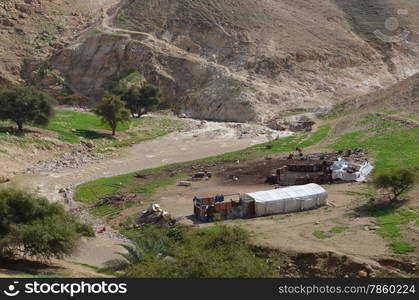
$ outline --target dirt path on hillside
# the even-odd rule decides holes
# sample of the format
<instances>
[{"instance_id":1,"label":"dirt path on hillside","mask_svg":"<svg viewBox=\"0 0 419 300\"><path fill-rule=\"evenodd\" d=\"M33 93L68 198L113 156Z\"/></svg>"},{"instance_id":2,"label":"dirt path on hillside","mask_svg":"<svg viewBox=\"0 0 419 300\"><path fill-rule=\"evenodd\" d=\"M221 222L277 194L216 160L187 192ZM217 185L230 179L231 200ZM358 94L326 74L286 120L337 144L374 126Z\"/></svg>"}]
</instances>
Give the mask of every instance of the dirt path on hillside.
<instances>
[{"instance_id":1,"label":"dirt path on hillside","mask_svg":"<svg viewBox=\"0 0 419 300\"><path fill-rule=\"evenodd\" d=\"M173 133L163 137L141 143L123 150L115 157L110 159L87 164L77 169L67 169L60 172L29 174L21 174L12 178L10 185L34 189L52 201L64 201L63 194L59 192L61 189L104 177L109 177L178 162L194 160L245 148L251 145L264 142L271 138L273 133L277 134L274 138L289 136L290 132L276 132L257 125L239 125L232 123L207 122L197 128L189 131ZM115 252L122 250L119 245L121 241L116 234L109 231L102 234L98 234L96 238L83 240L79 253L68 260L91 265L102 265L106 261L115 257ZM70 208L74 208L77 203L69 203Z\"/></svg>"},{"instance_id":2,"label":"dirt path on hillside","mask_svg":"<svg viewBox=\"0 0 419 300\"><path fill-rule=\"evenodd\" d=\"M101 27L106 33L124 35L128 40L143 41L148 42L167 52L171 55L181 57L190 61L201 64L201 65L215 68L225 73L230 77L243 82L247 82L250 80L252 84L266 90L278 91L278 85L269 82L263 79L250 76L244 72L236 71L238 70L232 71L228 66L209 60L203 56L187 51L149 33L121 28L115 25L115 21L121 9L122 9L132 0L121 0L119 3L110 5L103 12Z\"/></svg>"}]
</instances>

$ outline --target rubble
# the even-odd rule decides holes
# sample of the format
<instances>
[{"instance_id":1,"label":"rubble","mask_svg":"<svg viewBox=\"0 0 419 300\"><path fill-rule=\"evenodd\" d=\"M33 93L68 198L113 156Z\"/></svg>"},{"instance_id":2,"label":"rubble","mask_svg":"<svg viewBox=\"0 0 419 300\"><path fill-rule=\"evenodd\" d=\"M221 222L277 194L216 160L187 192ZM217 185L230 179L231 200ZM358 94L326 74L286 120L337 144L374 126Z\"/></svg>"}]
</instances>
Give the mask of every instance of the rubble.
<instances>
[{"instance_id":1,"label":"rubble","mask_svg":"<svg viewBox=\"0 0 419 300\"><path fill-rule=\"evenodd\" d=\"M148 209L144 211L142 215L140 216L136 222L137 226L142 226L148 224L154 224L164 226L172 225L176 222L171 216L168 212L162 209L159 204L154 203L150 205Z\"/></svg>"},{"instance_id":2,"label":"rubble","mask_svg":"<svg viewBox=\"0 0 419 300\"><path fill-rule=\"evenodd\" d=\"M0 184L3 183L9 182L11 180L5 176L0 175Z\"/></svg>"},{"instance_id":3,"label":"rubble","mask_svg":"<svg viewBox=\"0 0 419 300\"><path fill-rule=\"evenodd\" d=\"M254 139L259 138L264 141L268 140L272 140L292 135L293 133L289 131L278 130L272 129L266 126L261 125L244 123L224 122L220 122L206 121L204 122L197 120L190 119L193 127L187 134L195 138L204 137L216 138L221 137L229 137L243 139Z\"/></svg>"},{"instance_id":4,"label":"rubble","mask_svg":"<svg viewBox=\"0 0 419 300\"><path fill-rule=\"evenodd\" d=\"M126 203L133 200L136 196L135 194L126 194L122 195L118 195L106 197L98 201L95 205L95 207L97 207L105 205L120 205L124 203Z\"/></svg>"},{"instance_id":5,"label":"rubble","mask_svg":"<svg viewBox=\"0 0 419 300\"><path fill-rule=\"evenodd\" d=\"M73 213L80 217L81 220L89 224L91 224L96 234L110 239L116 241L118 241L122 243L130 243L129 239L110 227L104 222L101 220L97 218L95 218L91 215L83 208L79 208L75 210L74 209ZM104 231L103 228L107 228Z\"/></svg>"},{"instance_id":6,"label":"rubble","mask_svg":"<svg viewBox=\"0 0 419 300\"><path fill-rule=\"evenodd\" d=\"M70 185L63 188L60 188L59 191L63 196L64 201L66 205L71 211L72 214L76 215L84 222L92 225L93 228L96 233L101 236L106 237L112 240L118 241L122 243L129 243L130 241L129 239L115 230L109 227L104 221L97 218L93 217L85 207L81 206L79 202L74 201L74 185ZM103 230L104 227L107 230Z\"/></svg>"},{"instance_id":7,"label":"rubble","mask_svg":"<svg viewBox=\"0 0 419 300\"><path fill-rule=\"evenodd\" d=\"M267 177L266 182L272 184L276 184L285 186L300 185L311 183L324 184L330 184L339 181L355 181L362 182L366 181L373 168L372 164L368 160L366 156L368 151L361 149L348 150L329 153L319 153L304 155L301 149L297 148L295 153L290 153L286 160L280 160L276 162L276 169L272 171L271 175Z\"/></svg>"},{"instance_id":8,"label":"rubble","mask_svg":"<svg viewBox=\"0 0 419 300\"><path fill-rule=\"evenodd\" d=\"M39 162L26 170L27 173L48 172L60 172L64 170L69 168L76 169L90 162L100 161L113 155L110 153L97 153L92 151L91 145L87 145L87 143L83 143L80 145L74 146L72 150L63 154L59 157Z\"/></svg>"}]
</instances>

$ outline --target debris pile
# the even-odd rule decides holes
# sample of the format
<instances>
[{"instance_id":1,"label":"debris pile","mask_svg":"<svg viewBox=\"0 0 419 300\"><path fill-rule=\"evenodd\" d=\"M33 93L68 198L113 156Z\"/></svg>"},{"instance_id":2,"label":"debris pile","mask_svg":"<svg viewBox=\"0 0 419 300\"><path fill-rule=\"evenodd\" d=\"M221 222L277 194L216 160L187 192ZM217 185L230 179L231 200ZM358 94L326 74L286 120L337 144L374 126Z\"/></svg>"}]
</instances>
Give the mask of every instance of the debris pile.
<instances>
[{"instance_id":1,"label":"debris pile","mask_svg":"<svg viewBox=\"0 0 419 300\"><path fill-rule=\"evenodd\" d=\"M65 153L59 157L51 159L44 161L40 161L33 166L27 169L27 173L46 172L59 172L69 168L76 169L90 162L102 160L108 157L113 154L105 154L93 152L92 148L86 144L81 144L74 147L72 151Z\"/></svg>"},{"instance_id":2,"label":"debris pile","mask_svg":"<svg viewBox=\"0 0 419 300\"><path fill-rule=\"evenodd\" d=\"M212 172L209 172L205 170L206 171L198 172L196 173L191 176L190 180L193 181L199 181L208 180L212 178Z\"/></svg>"},{"instance_id":3,"label":"debris pile","mask_svg":"<svg viewBox=\"0 0 419 300\"><path fill-rule=\"evenodd\" d=\"M305 155L301 149L297 148L295 153L290 153L287 159L276 161L277 168L273 170L271 175L267 177L266 182L272 184L276 184L284 186L301 185L312 183L323 184L330 184L339 181L352 181L365 182L373 169L373 167L366 157L367 151L362 149L348 150L329 153L320 153Z\"/></svg>"},{"instance_id":4,"label":"debris pile","mask_svg":"<svg viewBox=\"0 0 419 300\"><path fill-rule=\"evenodd\" d=\"M332 172L332 176L333 180L353 181L362 182L366 182L370 173L371 173L374 168L367 160L363 163L359 163L354 161L349 161L342 158L338 158L338 161L333 164L330 168Z\"/></svg>"},{"instance_id":5,"label":"debris pile","mask_svg":"<svg viewBox=\"0 0 419 300\"><path fill-rule=\"evenodd\" d=\"M138 220L136 222L137 225L142 226L149 224L152 224L164 226L172 225L176 222L173 218L172 220L170 213L166 211L161 208L159 204L153 204L155 203L151 204L147 210L145 210Z\"/></svg>"},{"instance_id":6,"label":"debris pile","mask_svg":"<svg viewBox=\"0 0 419 300\"><path fill-rule=\"evenodd\" d=\"M95 207L97 207L105 205L109 205L118 206L131 201L137 196L134 194L125 194L123 195L118 195L106 197L98 201L95 205Z\"/></svg>"},{"instance_id":7,"label":"debris pile","mask_svg":"<svg viewBox=\"0 0 419 300\"><path fill-rule=\"evenodd\" d=\"M5 176L0 175L0 184L3 183L9 182L11 180Z\"/></svg>"}]
</instances>

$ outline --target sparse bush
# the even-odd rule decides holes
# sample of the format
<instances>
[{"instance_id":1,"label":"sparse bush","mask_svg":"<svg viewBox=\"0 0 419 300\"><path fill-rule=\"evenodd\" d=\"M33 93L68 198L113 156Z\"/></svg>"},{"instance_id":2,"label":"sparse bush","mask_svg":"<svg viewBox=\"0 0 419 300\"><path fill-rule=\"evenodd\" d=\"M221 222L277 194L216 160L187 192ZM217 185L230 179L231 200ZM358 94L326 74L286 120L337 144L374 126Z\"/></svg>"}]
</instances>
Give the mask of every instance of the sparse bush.
<instances>
[{"instance_id":1,"label":"sparse bush","mask_svg":"<svg viewBox=\"0 0 419 300\"><path fill-rule=\"evenodd\" d=\"M47 259L54 257L60 258L73 252L77 246L79 239L83 236L94 236L93 229L88 225L81 223L76 217L65 212L63 205L56 203L50 203L47 199L28 192L11 188L6 189L0 189L0 256L13 257L20 254L26 256L35 256Z\"/></svg>"},{"instance_id":2,"label":"sparse bush","mask_svg":"<svg viewBox=\"0 0 419 300\"><path fill-rule=\"evenodd\" d=\"M106 93L94 111L97 116L101 117L103 123L108 123L112 130L112 135L115 135L117 127L119 123L125 122L130 120L130 112L127 108L125 102L123 102L119 96L110 93Z\"/></svg>"},{"instance_id":3,"label":"sparse bush","mask_svg":"<svg viewBox=\"0 0 419 300\"><path fill-rule=\"evenodd\" d=\"M16 86L12 86L10 87L4 87L0 88L0 120L9 120L15 122L17 125L19 130L22 131L24 123L32 122L39 125L47 125L49 120L53 115L53 110L54 100L47 94L38 90L34 87Z\"/></svg>"},{"instance_id":4,"label":"sparse bush","mask_svg":"<svg viewBox=\"0 0 419 300\"><path fill-rule=\"evenodd\" d=\"M400 197L413 188L416 183L417 175L414 171L407 169L400 169L396 170L393 170L389 172L380 174L374 177L373 182L374 188L386 191L389 197L390 201L394 202L398 201Z\"/></svg>"}]
</instances>

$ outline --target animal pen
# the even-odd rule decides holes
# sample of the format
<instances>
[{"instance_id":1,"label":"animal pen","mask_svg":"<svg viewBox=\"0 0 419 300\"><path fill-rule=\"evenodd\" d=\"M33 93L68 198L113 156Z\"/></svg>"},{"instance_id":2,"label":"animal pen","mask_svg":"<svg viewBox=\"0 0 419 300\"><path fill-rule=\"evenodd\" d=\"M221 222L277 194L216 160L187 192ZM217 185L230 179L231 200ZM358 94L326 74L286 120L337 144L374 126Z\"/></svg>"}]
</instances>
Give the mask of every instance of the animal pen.
<instances>
[{"instance_id":1,"label":"animal pen","mask_svg":"<svg viewBox=\"0 0 419 300\"><path fill-rule=\"evenodd\" d=\"M273 184L277 184L282 186L286 186L301 185L312 183L321 184L327 184L332 182L332 173L330 168L334 163L329 161L323 160L308 160L310 161L295 160L287 161L289 160L283 162L283 166L275 170L275 174L273 174L267 178L267 182Z\"/></svg>"},{"instance_id":2,"label":"animal pen","mask_svg":"<svg viewBox=\"0 0 419 300\"><path fill-rule=\"evenodd\" d=\"M369 175L374 168L370 162L366 160L362 163L350 160L346 160L340 157L336 161L324 160L293 160L279 161L277 165L283 165L272 172L274 173L266 178L266 183L275 184L282 186L286 186L303 185L311 183L322 184L329 184L341 181L356 181L361 182L367 180Z\"/></svg>"}]
</instances>

